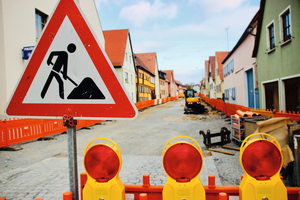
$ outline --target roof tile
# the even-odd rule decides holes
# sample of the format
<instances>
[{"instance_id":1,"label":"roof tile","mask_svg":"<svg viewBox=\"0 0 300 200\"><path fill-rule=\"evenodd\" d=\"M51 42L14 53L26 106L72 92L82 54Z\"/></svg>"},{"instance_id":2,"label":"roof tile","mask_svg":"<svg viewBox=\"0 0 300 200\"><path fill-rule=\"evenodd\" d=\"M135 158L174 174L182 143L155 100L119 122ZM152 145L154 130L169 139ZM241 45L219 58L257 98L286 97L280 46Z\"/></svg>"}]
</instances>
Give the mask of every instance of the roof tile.
<instances>
[{"instance_id":1,"label":"roof tile","mask_svg":"<svg viewBox=\"0 0 300 200\"><path fill-rule=\"evenodd\" d=\"M211 76L214 81L215 79L215 56L210 56L209 58L209 62L211 69L210 68L211 74Z\"/></svg>"},{"instance_id":2,"label":"roof tile","mask_svg":"<svg viewBox=\"0 0 300 200\"><path fill-rule=\"evenodd\" d=\"M127 40L129 32L129 29L122 29L120 30L109 30L103 31L104 36L105 40L105 50L110 60L114 66L122 66L123 64L124 59L125 55Z\"/></svg>"},{"instance_id":3,"label":"roof tile","mask_svg":"<svg viewBox=\"0 0 300 200\"><path fill-rule=\"evenodd\" d=\"M156 73L155 74L156 66L155 68L156 64L156 53L138 53L134 55L139 58L146 66L150 71L152 73L155 75Z\"/></svg>"},{"instance_id":4,"label":"roof tile","mask_svg":"<svg viewBox=\"0 0 300 200\"><path fill-rule=\"evenodd\" d=\"M224 80L223 70L223 66L222 62L230 52L229 51L227 52L216 52L216 59L218 67L220 79L223 80Z\"/></svg>"}]
</instances>

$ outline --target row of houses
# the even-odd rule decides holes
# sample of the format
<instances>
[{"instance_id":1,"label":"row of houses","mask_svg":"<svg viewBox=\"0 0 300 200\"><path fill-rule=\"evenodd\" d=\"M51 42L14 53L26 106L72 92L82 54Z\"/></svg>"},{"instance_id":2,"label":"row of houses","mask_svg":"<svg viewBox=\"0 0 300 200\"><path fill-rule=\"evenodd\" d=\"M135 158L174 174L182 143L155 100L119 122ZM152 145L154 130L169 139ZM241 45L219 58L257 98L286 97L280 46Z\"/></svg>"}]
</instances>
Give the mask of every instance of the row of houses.
<instances>
[{"instance_id":1,"label":"row of houses","mask_svg":"<svg viewBox=\"0 0 300 200\"><path fill-rule=\"evenodd\" d=\"M179 81L174 81L174 70L159 70L157 56L155 52L149 53L134 53L133 50L129 29L119 30L109 30L103 31L96 8L94 0L77 0L77 2L90 25L99 42L105 51L114 67L119 78L122 82L130 97L134 103L145 100L177 96L179 92L184 87ZM29 55L42 33L44 27L55 7L57 0L46 0L48 1L33 0L29 1L17 0L13 2L4 0L0 0L0 94L0 117L4 117L4 110L7 103L29 58Z\"/></svg>"},{"instance_id":2,"label":"row of houses","mask_svg":"<svg viewBox=\"0 0 300 200\"><path fill-rule=\"evenodd\" d=\"M157 56L155 52L147 53L134 53L131 40L129 29L123 29L121 30L107 30L103 31L105 42L105 50L115 69L119 77L123 83L134 103L135 102L153 99L162 99L162 98L178 96L179 92L183 90L184 87L180 81L174 79L174 70L159 70L158 65Z\"/></svg>"},{"instance_id":3,"label":"row of houses","mask_svg":"<svg viewBox=\"0 0 300 200\"><path fill-rule=\"evenodd\" d=\"M274 110L293 111L300 111L300 10L300 0L288 0L284 1L278 0L261 0L260 8L249 24L237 43L230 52L217 52L205 62L205 77L201 82L201 93L211 98L222 99L226 102L253 108L258 108Z\"/></svg>"}]
</instances>

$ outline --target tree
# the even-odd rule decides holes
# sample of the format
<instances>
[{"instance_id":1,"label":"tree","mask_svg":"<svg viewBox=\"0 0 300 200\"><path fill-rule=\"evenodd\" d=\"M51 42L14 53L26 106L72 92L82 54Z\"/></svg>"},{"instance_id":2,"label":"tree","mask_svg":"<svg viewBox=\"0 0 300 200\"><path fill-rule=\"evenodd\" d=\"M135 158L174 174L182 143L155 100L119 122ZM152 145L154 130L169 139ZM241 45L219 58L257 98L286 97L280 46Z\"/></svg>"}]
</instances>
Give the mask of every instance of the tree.
<instances>
[{"instance_id":1,"label":"tree","mask_svg":"<svg viewBox=\"0 0 300 200\"><path fill-rule=\"evenodd\" d=\"M194 83L190 83L192 84L185 84L184 86L188 89L193 89L194 85Z\"/></svg>"}]
</instances>

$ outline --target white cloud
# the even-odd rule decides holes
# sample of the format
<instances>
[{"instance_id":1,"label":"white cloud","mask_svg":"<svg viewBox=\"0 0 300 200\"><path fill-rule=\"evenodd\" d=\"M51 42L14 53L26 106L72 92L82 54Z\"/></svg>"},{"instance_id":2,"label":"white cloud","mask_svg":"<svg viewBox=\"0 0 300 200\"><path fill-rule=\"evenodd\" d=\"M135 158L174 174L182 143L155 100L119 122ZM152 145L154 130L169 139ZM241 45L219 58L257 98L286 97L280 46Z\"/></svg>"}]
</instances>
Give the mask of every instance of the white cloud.
<instances>
[{"instance_id":1,"label":"white cloud","mask_svg":"<svg viewBox=\"0 0 300 200\"><path fill-rule=\"evenodd\" d=\"M155 52L159 50L160 49L165 47L165 45L157 41L142 41L144 42L136 43L134 44L133 49L135 53L154 52Z\"/></svg>"},{"instance_id":2,"label":"white cloud","mask_svg":"<svg viewBox=\"0 0 300 200\"><path fill-rule=\"evenodd\" d=\"M213 13L222 11L223 10L228 10L226 9L232 10L237 8L240 7L245 0L189 0L189 4L193 4L196 3L201 5L199 6L203 6L205 7L205 11L209 13L213 12Z\"/></svg>"},{"instance_id":3,"label":"white cloud","mask_svg":"<svg viewBox=\"0 0 300 200\"><path fill-rule=\"evenodd\" d=\"M199 84L201 79L203 78L203 70L201 69L194 70L184 69L175 69L174 72L175 80L179 80L182 84L191 84L191 83L195 84Z\"/></svg>"},{"instance_id":4,"label":"white cloud","mask_svg":"<svg viewBox=\"0 0 300 200\"><path fill-rule=\"evenodd\" d=\"M121 12L120 13L120 17L127 20L131 23L132 23L136 26L140 26L148 20L155 19L163 18L164 19L170 19L174 18L177 14L177 7L174 3L169 4L163 3L159 0L154 0L156 1L152 4L148 1L142 1L134 5L129 6L122 8Z\"/></svg>"},{"instance_id":5,"label":"white cloud","mask_svg":"<svg viewBox=\"0 0 300 200\"><path fill-rule=\"evenodd\" d=\"M236 37L241 36L244 30L248 25L260 7L252 6L243 6L232 11L228 12L217 13L204 20L197 23L184 24L179 26L172 27L164 30L163 28L159 31L164 31L164 35L170 36L173 35L188 35L192 36L194 34L199 34L199 37L209 37L222 36L226 37L226 33L225 29L229 27L229 33Z\"/></svg>"}]
</instances>

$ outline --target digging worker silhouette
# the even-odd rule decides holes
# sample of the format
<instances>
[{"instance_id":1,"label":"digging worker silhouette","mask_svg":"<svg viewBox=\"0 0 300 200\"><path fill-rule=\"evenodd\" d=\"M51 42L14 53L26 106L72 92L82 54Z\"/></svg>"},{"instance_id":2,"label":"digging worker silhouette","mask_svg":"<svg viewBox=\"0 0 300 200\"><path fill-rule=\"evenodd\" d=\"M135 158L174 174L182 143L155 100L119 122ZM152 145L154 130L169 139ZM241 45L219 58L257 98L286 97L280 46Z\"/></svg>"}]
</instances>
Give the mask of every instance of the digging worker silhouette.
<instances>
[{"instance_id":1,"label":"digging worker silhouette","mask_svg":"<svg viewBox=\"0 0 300 200\"><path fill-rule=\"evenodd\" d=\"M53 66L51 71L46 82L42 91L41 94L43 100L45 96L51 83L53 78L57 80L59 87L59 95L61 99L64 99L64 83L60 75L61 72L64 80L71 79L67 76L68 60L68 53L65 51L52 51L49 56L47 60L47 65L51 65ZM76 50L76 45L72 43L67 46L67 49L69 53L74 53ZM51 63L54 56L57 56L55 63Z\"/></svg>"}]
</instances>

